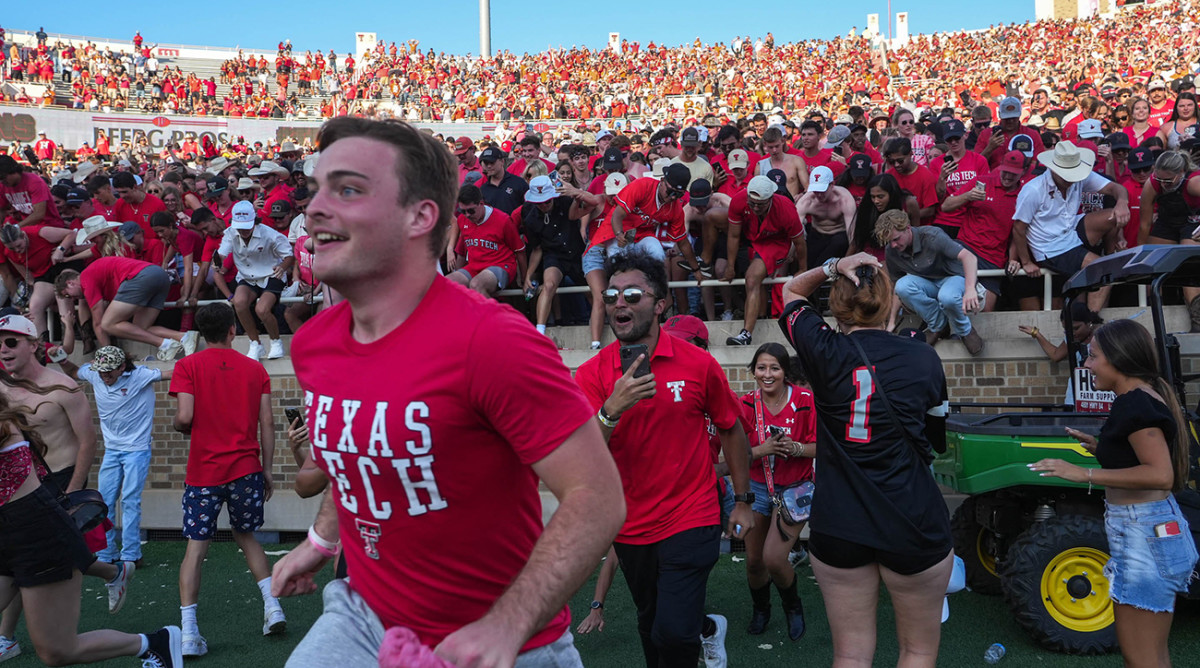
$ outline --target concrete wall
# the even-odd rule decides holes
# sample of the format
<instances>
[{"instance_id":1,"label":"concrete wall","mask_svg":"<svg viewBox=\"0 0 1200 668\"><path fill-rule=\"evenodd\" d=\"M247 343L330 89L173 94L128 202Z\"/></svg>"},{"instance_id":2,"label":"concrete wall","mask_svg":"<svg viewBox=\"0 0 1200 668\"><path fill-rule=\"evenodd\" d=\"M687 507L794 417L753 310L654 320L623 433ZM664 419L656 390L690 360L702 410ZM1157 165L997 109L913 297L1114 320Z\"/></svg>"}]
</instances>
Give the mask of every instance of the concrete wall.
<instances>
[{"instance_id":1,"label":"concrete wall","mask_svg":"<svg viewBox=\"0 0 1200 668\"><path fill-rule=\"evenodd\" d=\"M1057 313L1049 312L980 314L975 323L987 343L984 357L972 358L958 341L944 341L938 345L948 382L952 402L1060 403L1064 395L1070 367L1065 363L1051 364L1034 341L1016 332L1018 324L1034 324L1053 338L1058 330ZM167 395L165 383L159 385L154 431L155 451L143 503L143 528L178 530L181 516L180 502L188 451L186 438L170 429L175 402ZM272 381L277 420L276 448L273 471L278 491L267 507L265 531L305 531L316 513L317 500L300 500L291 489L296 468L289 450L284 429L284 408L301 406L304 398L293 373L290 358L265 362ZM711 351L726 371L733 389L740 393L754 389L754 379L747 368L754 348L722 347L725 337L737 333L741 323L708 323L714 347ZM565 363L573 370L592 355L587 348L587 328L551 328L551 335L566 349L561 352ZM1200 334L1186 337L1185 373L1200 373ZM755 344L784 340L774 321L763 321L755 332ZM1177 332L1186 329L1186 314L1181 306L1168 309L1168 330ZM1105 312L1107 318L1126 317L1142 312L1138 320L1151 327L1148 316L1142 309L1110 309ZM1192 384L1189 395L1194 401L1200 388ZM94 484L101 449L91 478ZM243 338L236 345L242 350L248 344ZM552 498L545 502L551 508Z\"/></svg>"}]
</instances>

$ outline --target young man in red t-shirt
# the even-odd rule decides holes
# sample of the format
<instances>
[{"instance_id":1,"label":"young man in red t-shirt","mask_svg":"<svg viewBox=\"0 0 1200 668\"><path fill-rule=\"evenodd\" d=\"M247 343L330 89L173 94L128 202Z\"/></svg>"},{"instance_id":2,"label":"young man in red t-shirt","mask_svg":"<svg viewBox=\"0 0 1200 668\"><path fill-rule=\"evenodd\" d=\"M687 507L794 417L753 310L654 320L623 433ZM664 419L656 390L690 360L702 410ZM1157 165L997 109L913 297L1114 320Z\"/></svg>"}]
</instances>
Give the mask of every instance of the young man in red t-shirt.
<instances>
[{"instance_id":1,"label":"young man in red t-shirt","mask_svg":"<svg viewBox=\"0 0 1200 668\"><path fill-rule=\"evenodd\" d=\"M315 244L312 273L346 298L308 321L293 339L293 360L306 402L312 458L333 482L306 540L277 563L272 583L277 595L315 592L314 576L344 544L351 580L334 580L324 590L324 612L289 658L293 665L326 665L332 646L345 666L376 665L384 631L405 626L446 661L463 666L483 655L499 665L524 666L523 651L540 665L581 666L568 629L567 601L593 571L625 518L619 475L587 405L552 344L515 311L437 276L437 263L452 224L458 183L453 155L435 140L404 123L345 117L328 120L319 137L322 154L313 176L319 188L307 209L307 225ZM558 511L543 529L538 478L559 498ZM470 541L445 540L470 525ZM488 553L486 568L480 568L479 550Z\"/></svg>"},{"instance_id":2,"label":"young man in red t-shirt","mask_svg":"<svg viewBox=\"0 0 1200 668\"><path fill-rule=\"evenodd\" d=\"M194 322L207 343L206 349L175 364L169 392L178 401L173 423L175 430L190 436L183 500L183 534L188 541L179 576L184 656L201 656L207 652L206 642L199 631L196 615L202 568L211 540L215 537L221 506L228 503L228 516L233 535L260 590L264 605L263 635L276 635L286 631L286 620L279 602L271 593L271 573L266 554L253 533L264 523L264 507L274 491L272 474L275 432L269 375L261 364L233 350L236 317L230 305L214 302L198 309Z\"/></svg>"},{"instance_id":3,"label":"young man in red t-shirt","mask_svg":"<svg viewBox=\"0 0 1200 668\"><path fill-rule=\"evenodd\" d=\"M525 276L527 269L525 247L515 224L509 215L484 203L481 191L475 185L466 185L460 189L458 199L457 238L451 237L458 260L447 278L490 298L518 278Z\"/></svg>"},{"instance_id":4,"label":"young man in red t-shirt","mask_svg":"<svg viewBox=\"0 0 1200 668\"><path fill-rule=\"evenodd\" d=\"M932 160L929 165L929 169L937 178L935 189L940 201L967 191L974 187L977 181L991 172L988 161L980 154L966 149L965 141L966 129L964 124L955 118L943 123L943 137L950 149L948 153ZM934 222L953 239L957 236L966 219L966 212L962 209L949 211L943 208L937 211Z\"/></svg>"},{"instance_id":5,"label":"young man in red t-shirt","mask_svg":"<svg viewBox=\"0 0 1200 668\"><path fill-rule=\"evenodd\" d=\"M807 267L807 249L804 229L793 200L777 193L777 185L765 176L755 176L746 189L733 196L728 213L727 254L731 259L737 257L740 240L744 237L750 244L750 263L745 273L746 298L744 327L738 335L727 339L727 345L751 345L753 331L762 307L762 283L765 278L787 268L789 251L793 251L802 271ZM736 276L735 262L728 262L723 279L731 282ZM826 180L821 187L828 187L828 181L832 181L829 168L824 168L823 174Z\"/></svg>"},{"instance_id":6,"label":"young man in red t-shirt","mask_svg":"<svg viewBox=\"0 0 1200 668\"><path fill-rule=\"evenodd\" d=\"M705 592L708 576L718 557L722 532L715 474L707 430L709 421L719 434L735 493L727 531L740 539L754 526L754 495L749 492L749 450L738 403L718 362L707 352L662 333L658 319L666 308L667 278L661 261L637 249L608 260L609 281L602 297L616 340L578 368L576 380L597 413L597 420L620 470L628 516L613 544L637 609L638 628L648 668L663 666L695 666L700 658L702 639L718 632L715 622L705 616ZM628 360L621 349L626 346L643 346L646 351Z\"/></svg>"},{"instance_id":7,"label":"young man in red t-shirt","mask_svg":"<svg viewBox=\"0 0 1200 668\"><path fill-rule=\"evenodd\" d=\"M902 189L906 190L917 199L920 210L920 221L913 221L914 226L929 223L935 214L939 202L936 188L937 178L928 168L913 161L912 145L909 139L902 137L896 137L888 140L883 151L888 172L894 176Z\"/></svg>"},{"instance_id":8,"label":"young man in red t-shirt","mask_svg":"<svg viewBox=\"0 0 1200 668\"><path fill-rule=\"evenodd\" d=\"M159 197L145 192L133 174L128 172L118 172L113 176L112 183L117 195L120 199L115 210L116 222L136 222L142 229L147 239L158 239L150 224L150 218L155 212L166 211L166 206Z\"/></svg>"},{"instance_id":9,"label":"young man in red t-shirt","mask_svg":"<svg viewBox=\"0 0 1200 668\"><path fill-rule=\"evenodd\" d=\"M82 273L74 270L63 270L55 280L55 294L69 302L72 309L77 299L85 299L92 313L93 322L101 324L95 330L100 346L111 345L110 337L119 337L158 346L157 356L160 361L171 361L182 351L188 356L195 351L197 340L196 332L185 333L153 325L164 304L170 285L170 278L162 268L137 259L115 256L99 258L87 266Z\"/></svg>"},{"instance_id":10,"label":"young man in red t-shirt","mask_svg":"<svg viewBox=\"0 0 1200 668\"><path fill-rule=\"evenodd\" d=\"M7 217L11 222L23 227L38 224L44 224L61 227L63 223L47 185L37 174L25 171L10 155L0 155L0 223Z\"/></svg>"}]
</instances>

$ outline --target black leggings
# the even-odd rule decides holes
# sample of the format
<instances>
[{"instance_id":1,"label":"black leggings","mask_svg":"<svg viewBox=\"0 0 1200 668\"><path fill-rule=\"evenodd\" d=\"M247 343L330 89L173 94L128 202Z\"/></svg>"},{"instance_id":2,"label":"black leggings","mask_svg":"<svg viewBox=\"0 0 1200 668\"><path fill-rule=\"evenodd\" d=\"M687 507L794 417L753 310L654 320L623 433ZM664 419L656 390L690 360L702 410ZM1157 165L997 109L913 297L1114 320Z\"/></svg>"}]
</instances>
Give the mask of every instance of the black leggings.
<instances>
[{"instance_id":1,"label":"black leggings","mask_svg":"<svg viewBox=\"0 0 1200 668\"><path fill-rule=\"evenodd\" d=\"M846 569L858 568L869 564L876 563L901 575L913 575L929 569L942 561L951 550L950 546L927 552L906 554L880 550L824 534L811 532L808 541L808 549L818 560L832 567Z\"/></svg>"}]
</instances>

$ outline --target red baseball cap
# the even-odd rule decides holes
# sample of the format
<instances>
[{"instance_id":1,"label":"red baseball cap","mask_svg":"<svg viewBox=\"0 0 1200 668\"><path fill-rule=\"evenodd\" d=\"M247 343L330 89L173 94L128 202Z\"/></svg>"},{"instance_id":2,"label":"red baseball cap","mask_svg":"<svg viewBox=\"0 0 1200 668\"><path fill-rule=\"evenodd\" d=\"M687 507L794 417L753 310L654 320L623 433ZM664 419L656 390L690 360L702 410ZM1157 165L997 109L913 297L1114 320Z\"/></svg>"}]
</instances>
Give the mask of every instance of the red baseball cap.
<instances>
[{"instance_id":1,"label":"red baseball cap","mask_svg":"<svg viewBox=\"0 0 1200 668\"><path fill-rule=\"evenodd\" d=\"M669 333L683 340L689 340L693 338L699 338L707 344L709 340L708 330L704 322L694 315L677 315L670 318L663 324L662 328Z\"/></svg>"},{"instance_id":2,"label":"red baseball cap","mask_svg":"<svg viewBox=\"0 0 1200 668\"><path fill-rule=\"evenodd\" d=\"M464 136L456 139L455 144L455 151L456 155L462 155L474 147L472 140L468 137Z\"/></svg>"},{"instance_id":3,"label":"red baseball cap","mask_svg":"<svg viewBox=\"0 0 1200 668\"><path fill-rule=\"evenodd\" d=\"M997 169L1007 172L1019 175L1024 175L1026 171L1024 154L1021 151L1013 150L1006 153Z\"/></svg>"}]
</instances>

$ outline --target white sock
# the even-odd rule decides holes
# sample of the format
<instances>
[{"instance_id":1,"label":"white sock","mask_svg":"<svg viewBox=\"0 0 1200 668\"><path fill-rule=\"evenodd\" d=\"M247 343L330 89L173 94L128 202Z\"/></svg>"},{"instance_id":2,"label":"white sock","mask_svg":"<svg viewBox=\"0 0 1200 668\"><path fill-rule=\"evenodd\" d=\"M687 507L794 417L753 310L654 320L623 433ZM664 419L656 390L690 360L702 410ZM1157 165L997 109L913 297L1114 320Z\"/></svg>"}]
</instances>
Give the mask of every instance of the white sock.
<instances>
[{"instance_id":1,"label":"white sock","mask_svg":"<svg viewBox=\"0 0 1200 668\"><path fill-rule=\"evenodd\" d=\"M139 634L140 639L141 643L137 656L140 657L144 655L148 652L149 648L149 642L148 638L146 634Z\"/></svg>"},{"instance_id":2,"label":"white sock","mask_svg":"<svg viewBox=\"0 0 1200 668\"><path fill-rule=\"evenodd\" d=\"M190 636L199 635L197 619L197 604L193 604L188 606L181 606L182 628L183 633Z\"/></svg>"},{"instance_id":3,"label":"white sock","mask_svg":"<svg viewBox=\"0 0 1200 668\"><path fill-rule=\"evenodd\" d=\"M601 342L599 341L593 340L591 343L591 347L597 348L600 347Z\"/></svg>"},{"instance_id":4,"label":"white sock","mask_svg":"<svg viewBox=\"0 0 1200 668\"><path fill-rule=\"evenodd\" d=\"M546 325L544 324L537 324L536 327L537 331L542 334L546 334Z\"/></svg>"},{"instance_id":5,"label":"white sock","mask_svg":"<svg viewBox=\"0 0 1200 668\"><path fill-rule=\"evenodd\" d=\"M257 582L259 588L264 602L264 606L269 608L280 607L278 600L273 596L271 594L271 577L269 576Z\"/></svg>"}]
</instances>

